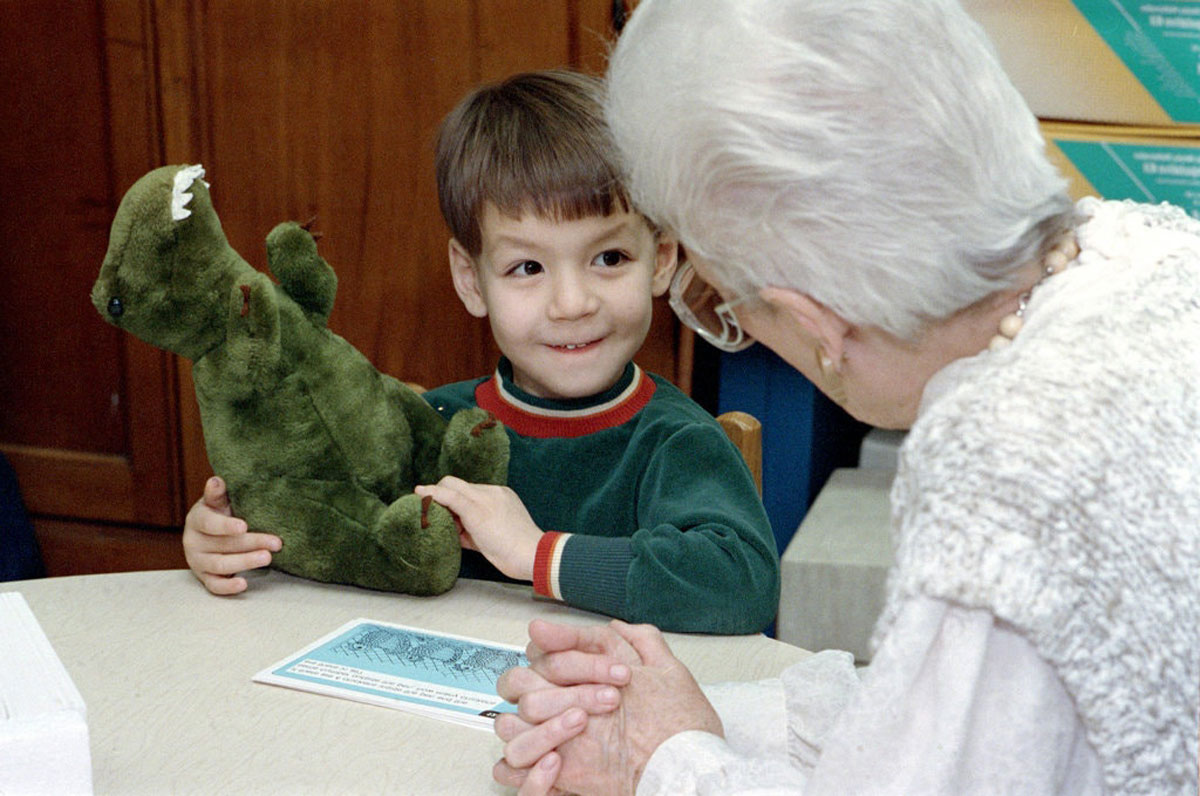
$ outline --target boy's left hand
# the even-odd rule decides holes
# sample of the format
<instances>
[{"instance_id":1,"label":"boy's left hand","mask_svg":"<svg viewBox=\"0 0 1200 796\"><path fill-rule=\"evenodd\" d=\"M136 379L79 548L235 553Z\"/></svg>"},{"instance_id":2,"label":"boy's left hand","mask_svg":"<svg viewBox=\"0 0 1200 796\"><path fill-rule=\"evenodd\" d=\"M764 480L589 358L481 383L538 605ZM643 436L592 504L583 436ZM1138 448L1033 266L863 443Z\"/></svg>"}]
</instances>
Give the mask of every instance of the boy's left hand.
<instances>
[{"instance_id":1,"label":"boy's left hand","mask_svg":"<svg viewBox=\"0 0 1200 796\"><path fill-rule=\"evenodd\" d=\"M523 503L513 490L506 486L470 483L454 476L446 476L435 485L417 486L414 491L418 496L429 496L456 515L461 527L460 540L464 548L478 550L505 575L520 580L531 581L538 542L544 533L533 521Z\"/></svg>"}]
</instances>

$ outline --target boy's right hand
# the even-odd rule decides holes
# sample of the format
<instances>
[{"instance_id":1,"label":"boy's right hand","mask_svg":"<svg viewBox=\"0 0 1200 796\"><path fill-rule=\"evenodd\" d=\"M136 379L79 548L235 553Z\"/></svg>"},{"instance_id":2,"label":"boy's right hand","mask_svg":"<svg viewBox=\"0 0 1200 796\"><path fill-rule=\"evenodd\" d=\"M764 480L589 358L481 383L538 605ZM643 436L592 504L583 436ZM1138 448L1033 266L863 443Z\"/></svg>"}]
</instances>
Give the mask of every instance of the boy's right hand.
<instances>
[{"instance_id":1,"label":"boy's right hand","mask_svg":"<svg viewBox=\"0 0 1200 796\"><path fill-rule=\"evenodd\" d=\"M206 483L203 497L194 504L187 514L183 531L183 546L186 560L192 572L211 593L223 595L238 594L247 588L247 580L236 573L270 565L272 553L281 549L282 541L277 535L249 532L245 520L233 517L225 484L221 478L213 476Z\"/></svg>"},{"instance_id":2,"label":"boy's right hand","mask_svg":"<svg viewBox=\"0 0 1200 796\"><path fill-rule=\"evenodd\" d=\"M543 534L516 493L507 486L469 483L455 476L445 476L435 485L418 485L413 492L422 497L431 497L455 515L460 527L460 540L464 548L478 550L502 573L518 580L531 581L539 542Z\"/></svg>"}]
</instances>

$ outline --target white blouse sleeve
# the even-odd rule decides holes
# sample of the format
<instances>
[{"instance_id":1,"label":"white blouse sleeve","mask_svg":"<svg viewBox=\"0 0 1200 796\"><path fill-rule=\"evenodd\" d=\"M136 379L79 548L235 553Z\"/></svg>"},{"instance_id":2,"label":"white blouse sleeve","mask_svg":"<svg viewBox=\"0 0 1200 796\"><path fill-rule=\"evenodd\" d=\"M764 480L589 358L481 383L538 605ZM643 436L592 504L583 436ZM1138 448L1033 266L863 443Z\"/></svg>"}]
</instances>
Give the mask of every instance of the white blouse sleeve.
<instances>
[{"instance_id":1,"label":"white blouse sleeve","mask_svg":"<svg viewBox=\"0 0 1200 796\"><path fill-rule=\"evenodd\" d=\"M860 684L847 653L823 652L787 669L779 680L725 686L707 691L726 728L727 741L699 731L678 734L660 746L646 767L638 793L958 793L1000 789L1006 792L1101 792L1100 768L1068 696L1055 674L1025 639L981 610L970 610L925 597L906 602Z\"/></svg>"}]
</instances>

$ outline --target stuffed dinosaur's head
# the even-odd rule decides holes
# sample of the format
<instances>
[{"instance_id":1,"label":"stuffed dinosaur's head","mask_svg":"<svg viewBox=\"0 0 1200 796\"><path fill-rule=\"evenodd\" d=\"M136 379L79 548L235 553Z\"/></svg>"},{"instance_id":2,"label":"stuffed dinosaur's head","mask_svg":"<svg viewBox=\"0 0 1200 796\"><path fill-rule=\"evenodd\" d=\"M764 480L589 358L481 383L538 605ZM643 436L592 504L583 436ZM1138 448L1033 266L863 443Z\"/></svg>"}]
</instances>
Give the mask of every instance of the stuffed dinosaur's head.
<instances>
[{"instance_id":1,"label":"stuffed dinosaur's head","mask_svg":"<svg viewBox=\"0 0 1200 796\"><path fill-rule=\"evenodd\" d=\"M108 250L92 293L92 303L105 319L153 345L197 360L224 338L225 298L238 270L250 268L229 245L211 203L202 166L165 166L148 173L133 185L122 200L113 222Z\"/></svg>"}]
</instances>

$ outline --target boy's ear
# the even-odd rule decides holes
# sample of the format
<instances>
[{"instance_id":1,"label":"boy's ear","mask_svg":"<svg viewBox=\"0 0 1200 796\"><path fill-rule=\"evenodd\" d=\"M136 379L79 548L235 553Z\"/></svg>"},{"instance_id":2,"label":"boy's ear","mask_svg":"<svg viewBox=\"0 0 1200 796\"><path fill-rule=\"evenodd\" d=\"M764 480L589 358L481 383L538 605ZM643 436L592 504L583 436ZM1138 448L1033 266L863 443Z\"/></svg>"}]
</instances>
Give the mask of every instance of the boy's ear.
<instances>
[{"instance_id":1,"label":"boy's ear","mask_svg":"<svg viewBox=\"0 0 1200 796\"><path fill-rule=\"evenodd\" d=\"M665 294L669 287L678 263L678 244L675 238L662 233L657 240L655 269L652 278L652 294L655 298Z\"/></svg>"},{"instance_id":2,"label":"boy's ear","mask_svg":"<svg viewBox=\"0 0 1200 796\"><path fill-rule=\"evenodd\" d=\"M846 338L853 329L852 325L831 309L802 292L789 288L767 287L760 290L759 297L776 311L786 316L819 345L834 363L842 363Z\"/></svg>"},{"instance_id":3,"label":"boy's ear","mask_svg":"<svg viewBox=\"0 0 1200 796\"><path fill-rule=\"evenodd\" d=\"M473 316L482 318L487 316L487 305L481 290L474 260L462 245L456 239L451 238L448 245L448 257L454 286L457 294L467 310Z\"/></svg>"}]
</instances>

